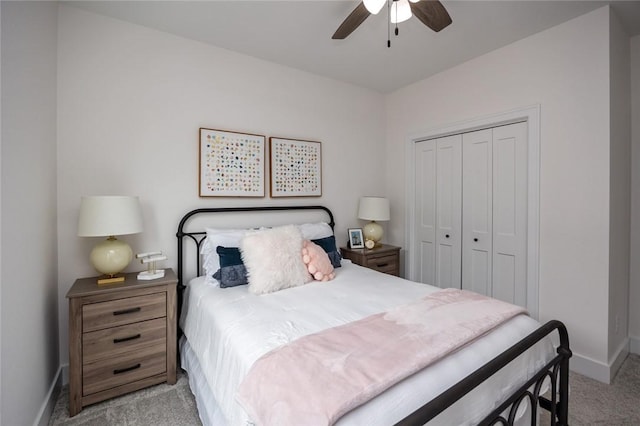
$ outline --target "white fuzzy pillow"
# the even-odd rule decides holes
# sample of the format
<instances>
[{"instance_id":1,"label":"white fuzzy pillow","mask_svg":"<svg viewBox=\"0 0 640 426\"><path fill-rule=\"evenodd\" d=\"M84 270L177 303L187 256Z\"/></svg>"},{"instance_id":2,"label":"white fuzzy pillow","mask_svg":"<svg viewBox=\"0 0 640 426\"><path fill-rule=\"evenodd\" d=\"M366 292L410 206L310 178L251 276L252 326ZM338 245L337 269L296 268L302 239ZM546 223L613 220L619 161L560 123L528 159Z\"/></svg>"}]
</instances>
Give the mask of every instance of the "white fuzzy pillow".
<instances>
[{"instance_id":1,"label":"white fuzzy pillow","mask_svg":"<svg viewBox=\"0 0 640 426\"><path fill-rule=\"evenodd\" d=\"M301 253L303 241L301 232L294 224L247 233L239 244L243 261L247 271L249 286L249 291L255 294L262 294L302 285L312 280L303 262Z\"/></svg>"}]
</instances>

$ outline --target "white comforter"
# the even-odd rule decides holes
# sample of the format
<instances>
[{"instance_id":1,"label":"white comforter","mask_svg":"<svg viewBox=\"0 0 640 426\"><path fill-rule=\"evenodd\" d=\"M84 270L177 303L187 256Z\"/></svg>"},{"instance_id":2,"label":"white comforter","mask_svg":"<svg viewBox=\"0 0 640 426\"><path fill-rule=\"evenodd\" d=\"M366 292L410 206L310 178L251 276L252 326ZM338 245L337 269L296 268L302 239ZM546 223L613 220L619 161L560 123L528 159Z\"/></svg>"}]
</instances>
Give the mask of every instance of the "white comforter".
<instances>
[{"instance_id":1,"label":"white comforter","mask_svg":"<svg viewBox=\"0 0 640 426\"><path fill-rule=\"evenodd\" d=\"M411 301L439 289L379 273L343 261L343 267L338 269L336 280L324 283L316 282L300 287L260 296L250 294L245 286L221 289L205 283L202 277L189 282L181 321L181 326L199 362L218 405L229 425L246 425L251 421L235 399L236 389L255 360L267 352L298 337L359 319ZM526 316L520 315L467 347L436 363L385 392L364 405L348 413L339 420L338 425L382 425L393 424L467 375L536 328L540 324ZM507 395L523 381L517 377L528 377L554 356L550 341L544 341L435 419L433 424L474 424L485 415L501 395Z\"/></svg>"}]
</instances>

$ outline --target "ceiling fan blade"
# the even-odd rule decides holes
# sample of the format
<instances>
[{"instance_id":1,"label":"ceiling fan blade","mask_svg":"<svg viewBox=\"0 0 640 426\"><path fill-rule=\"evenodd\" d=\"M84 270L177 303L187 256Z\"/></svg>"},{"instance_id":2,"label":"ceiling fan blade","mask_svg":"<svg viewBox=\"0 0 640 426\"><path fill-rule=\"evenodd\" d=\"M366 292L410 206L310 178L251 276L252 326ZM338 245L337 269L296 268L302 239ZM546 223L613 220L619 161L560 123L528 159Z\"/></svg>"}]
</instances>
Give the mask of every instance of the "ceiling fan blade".
<instances>
[{"instance_id":1,"label":"ceiling fan blade","mask_svg":"<svg viewBox=\"0 0 640 426\"><path fill-rule=\"evenodd\" d=\"M354 31L371 13L365 7L363 2L360 2L358 5L351 13L343 22L336 31L332 37L332 39L344 39Z\"/></svg>"},{"instance_id":2,"label":"ceiling fan blade","mask_svg":"<svg viewBox=\"0 0 640 426\"><path fill-rule=\"evenodd\" d=\"M423 23L437 33L452 23L452 20L444 6L437 0L422 0L416 3L410 2L411 12Z\"/></svg>"}]
</instances>

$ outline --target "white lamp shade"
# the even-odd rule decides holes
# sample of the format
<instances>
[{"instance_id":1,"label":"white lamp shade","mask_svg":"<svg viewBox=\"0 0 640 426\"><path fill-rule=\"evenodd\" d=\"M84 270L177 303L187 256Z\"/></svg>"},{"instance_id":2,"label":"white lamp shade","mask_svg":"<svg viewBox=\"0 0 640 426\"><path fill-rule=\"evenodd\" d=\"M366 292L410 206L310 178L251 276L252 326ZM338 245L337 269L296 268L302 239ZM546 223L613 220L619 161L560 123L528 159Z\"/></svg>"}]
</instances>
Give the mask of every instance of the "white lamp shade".
<instances>
[{"instance_id":1,"label":"white lamp shade","mask_svg":"<svg viewBox=\"0 0 640 426\"><path fill-rule=\"evenodd\" d=\"M381 9L387 1L388 0L363 0L364 5L367 10L372 14L376 15Z\"/></svg>"},{"instance_id":2,"label":"white lamp shade","mask_svg":"<svg viewBox=\"0 0 640 426\"><path fill-rule=\"evenodd\" d=\"M81 202L78 226L78 236L89 237L109 236L133 234L142 232L143 228L142 221L142 215L138 197L134 196L85 196L81 198Z\"/></svg>"},{"instance_id":3,"label":"white lamp shade","mask_svg":"<svg viewBox=\"0 0 640 426\"><path fill-rule=\"evenodd\" d=\"M361 197L359 202L358 219L378 221L386 221L390 220L390 205L388 199L383 197L373 197L367 196L365 197Z\"/></svg>"},{"instance_id":4,"label":"white lamp shade","mask_svg":"<svg viewBox=\"0 0 640 426\"><path fill-rule=\"evenodd\" d=\"M412 15L411 8L408 0L399 0L392 3L390 14L390 19L391 23L400 23L405 21L409 19Z\"/></svg>"}]
</instances>

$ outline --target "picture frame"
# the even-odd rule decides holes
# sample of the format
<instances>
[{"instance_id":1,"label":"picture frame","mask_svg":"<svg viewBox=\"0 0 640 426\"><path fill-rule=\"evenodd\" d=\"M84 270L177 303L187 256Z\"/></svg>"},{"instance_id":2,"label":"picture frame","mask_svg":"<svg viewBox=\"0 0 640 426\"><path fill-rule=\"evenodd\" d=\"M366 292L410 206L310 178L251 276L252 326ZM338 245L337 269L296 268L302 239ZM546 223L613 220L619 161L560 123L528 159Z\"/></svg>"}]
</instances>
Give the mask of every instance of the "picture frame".
<instances>
[{"instance_id":1,"label":"picture frame","mask_svg":"<svg viewBox=\"0 0 640 426\"><path fill-rule=\"evenodd\" d=\"M270 194L271 198L286 197L320 197L322 193L322 155L320 142L276 137L269 137L270 158Z\"/></svg>"},{"instance_id":2,"label":"picture frame","mask_svg":"<svg viewBox=\"0 0 640 426\"><path fill-rule=\"evenodd\" d=\"M349 248L364 248L364 241L363 232L361 228L349 228L348 230Z\"/></svg>"},{"instance_id":3,"label":"picture frame","mask_svg":"<svg viewBox=\"0 0 640 426\"><path fill-rule=\"evenodd\" d=\"M199 197L265 197L265 153L266 137L261 135L206 128L199 128Z\"/></svg>"}]
</instances>

